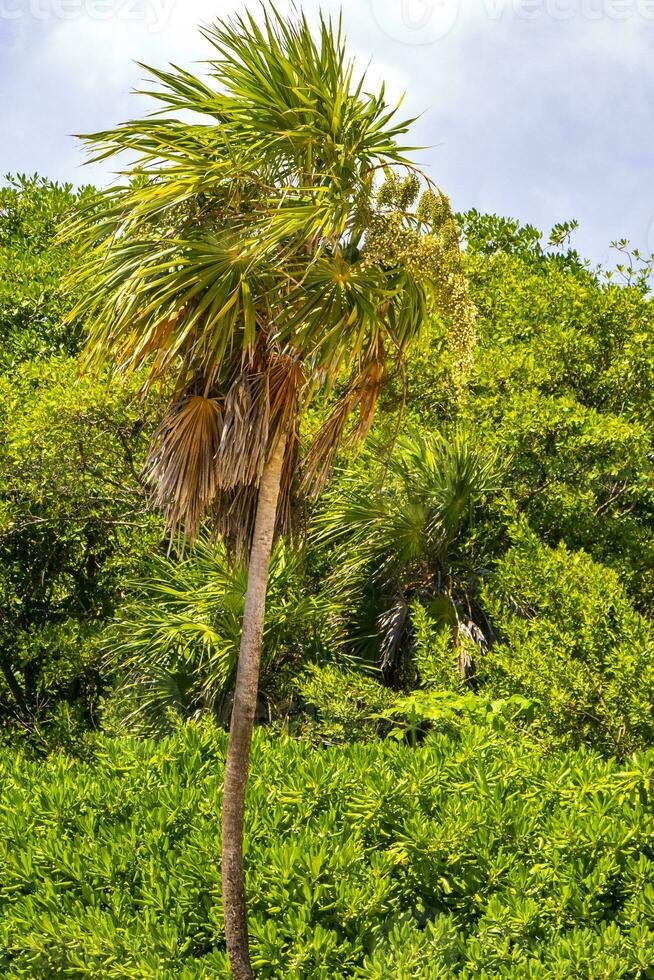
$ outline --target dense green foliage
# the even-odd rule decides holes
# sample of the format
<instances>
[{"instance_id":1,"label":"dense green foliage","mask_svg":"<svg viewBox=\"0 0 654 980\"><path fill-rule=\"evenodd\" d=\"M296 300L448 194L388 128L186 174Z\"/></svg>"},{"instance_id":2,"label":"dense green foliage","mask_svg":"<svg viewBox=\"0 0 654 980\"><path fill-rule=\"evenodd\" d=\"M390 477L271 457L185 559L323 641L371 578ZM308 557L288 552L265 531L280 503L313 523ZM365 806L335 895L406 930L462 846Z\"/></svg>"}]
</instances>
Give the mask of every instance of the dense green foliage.
<instances>
[{"instance_id":1,"label":"dense green foliage","mask_svg":"<svg viewBox=\"0 0 654 980\"><path fill-rule=\"evenodd\" d=\"M23 361L37 357L77 353L82 337L81 325L73 329L63 323L70 301L61 288L62 278L70 268L71 248L54 241L58 230L80 201L91 205L95 192L89 188L75 193L70 185L56 185L39 178L22 176L10 179L0 192L0 370L10 371Z\"/></svg>"},{"instance_id":2,"label":"dense green foliage","mask_svg":"<svg viewBox=\"0 0 654 980\"><path fill-rule=\"evenodd\" d=\"M537 725L574 742L580 739L610 752L620 753L654 743L654 716L652 710L652 691L654 687L654 629L652 623L634 610L612 570L597 565L583 552L572 553L562 543L555 551L539 543L535 537L529 536L503 556L487 589L488 607L502 639L488 653L482 668L494 693L520 693L538 703Z\"/></svg>"},{"instance_id":3,"label":"dense green foliage","mask_svg":"<svg viewBox=\"0 0 654 980\"><path fill-rule=\"evenodd\" d=\"M1 722L35 731L47 739L46 729L59 729L63 739L91 722L106 680L100 668L99 639L104 622L110 617L142 555L162 540L158 519L148 513L139 472L150 422L132 389L104 378L80 377L76 361L82 329L61 323L70 299L63 291L62 274L72 260L71 249L56 242L59 223L73 212L79 198L69 189L34 179L3 190L0 197L0 325L7 337L0 366L0 660L4 683L0 689Z\"/></svg>"},{"instance_id":4,"label":"dense green foliage","mask_svg":"<svg viewBox=\"0 0 654 980\"><path fill-rule=\"evenodd\" d=\"M263 733L255 740L247 856L253 960L260 977L434 980L440 977L650 977L654 950L653 757L649 753L620 766L583 751L547 756L508 739L506 731L474 727L454 736L433 736L419 749L381 743L324 749ZM0 968L6 978L61 976L119 978L226 976L216 832L225 738L193 724L163 742L102 741L91 764L56 757L38 764L6 751L0 758L3 791L0 809Z\"/></svg>"},{"instance_id":5,"label":"dense green foliage","mask_svg":"<svg viewBox=\"0 0 654 980\"><path fill-rule=\"evenodd\" d=\"M247 852L254 955L261 977L645 977L654 975L654 827L650 786L654 735L654 338L652 301L642 274L622 283L588 266L565 243L570 226L557 228L548 246L534 229L473 212L462 217L470 291L478 310L476 357L464 393L455 385L441 323L436 320L408 368L406 402L402 376L387 387L370 449L356 454L345 442L340 467L319 504L299 511L304 543L278 549L273 562L258 721L273 725L256 739ZM0 754L0 973L9 977L225 976L216 831L224 748L219 723L229 705L245 575L208 537L186 552L165 536L160 516L148 509L141 467L158 405L144 411L138 383L79 374L76 360L84 324L62 322L74 299L61 286L75 243L56 240L58 224L94 194L24 178L0 190L0 718L5 745ZM324 419L329 404L306 420L309 431Z\"/></svg>"},{"instance_id":6,"label":"dense green foliage","mask_svg":"<svg viewBox=\"0 0 654 980\"><path fill-rule=\"evenodd\" d=\"M654 460L652 455L654 358L654 311L649 294L639 286L620 287L556 254L537 260L529 249L511 255L502 250L491 255L471 254L469 264L474 298L480 313L482 338L464 416L476 425L488 447L497 447L510 464L508 476L513 504L525 515L534 531L553 547L563 540L570 548L587 550L596 561L614 566L640 607L647 610L653 583L654 547Z\"/></svg>"},{"instance_id":7,"label":"dense green foliage","mask_svg":"<svg viewBox=\"0 0 654 980\"><path fill-rule=\"evenodd\" d=\"M557 741L585 741L608 752L626 752L651 741L651 603L654 578L654 448L652 443L654 359L651 300L641 277L620 286L561 245L544 246L536 230L473 212L461 218L471 293L479 312L477 356L463 396L452 383L441 327L437 321L410 365L401 440L395 441L403 380L387 391L373 449L346 460L310 525L304 557L287 556L273 582L268 646L272 682L262 684L261 717L314 711L292 678L310 661L320 664L345 656L373 675L356 683L384 683L401 692L467 689L485 697L521 695L534 702L534 731ZM140 470L152 426L132 383L78 375L76 359L82 327L61 320L73 301L61 285L76 243L56 240L57 227L93 194L22 177L1 191L0 254L4 269L0 319L7 340L0 378L0 588L0 702L5 723L35 732L48 744L98 721L101 699L112 730L126 718L165 731L168 708L187 717L203 710L222 712L229 694L244 576L206 545L179 562L176 550L166 559L160 519L149 512ZM553 236L560 243L570 230L566 225ZM374 714L379 698L359 710ZM118 609L117 626L105 631Z\"/></svg>"}]
</instances>

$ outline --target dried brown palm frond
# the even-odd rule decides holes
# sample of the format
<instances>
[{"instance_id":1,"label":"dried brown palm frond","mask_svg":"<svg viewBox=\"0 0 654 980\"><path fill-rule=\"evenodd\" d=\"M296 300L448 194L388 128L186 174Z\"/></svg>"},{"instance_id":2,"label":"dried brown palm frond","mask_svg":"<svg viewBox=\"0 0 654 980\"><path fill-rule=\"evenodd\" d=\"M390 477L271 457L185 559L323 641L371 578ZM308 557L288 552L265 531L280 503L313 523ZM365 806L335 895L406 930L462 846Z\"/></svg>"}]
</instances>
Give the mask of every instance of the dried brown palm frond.
<instances>
[{"instance_id":1,"label":"dried brown palm frond","mask_svg":"<svg viewBox=\"0 0 654 980\"><path fill-rule=\"evenodd\" d=\"M382 354L381 358L377 356L368 363L360 376L357 386L357 395L358 421L352 436L354 440L364 439L368 434L374 421L376 409L384 375L384 359Z\"/></svg>"},{"instance_id":2,"label":"dried brown palm frond","mask_svg":"<svg viewBox=\"0 0 654 980\"><path fill-rule=\"evenodd\" d=\"M302 365L296 356L274 352L261 354L235 376L223 392L211 396L187 393L171 405L155 437L146 466L146 480L153 488L152 503L163 510L169 529L181 528L189 540L196 538L205 515L211 514L218 530L239 553L246 555L252 537L258 488L265 463L280 438L285 438L286 445L276 533L289 533L293 526L292 490L298 455L297 422L298 403L305 380Z\"/></svg>"},{"instance_id":3,"label":"dried brown palm frond","mask_svg":"<svg viewBox=\"0 0 654 980\"><path fill-rule=\"evenodd\" d=\"M211 517L215 535L224 541L235 555L242 560L246 560L250 551L256 518L258 498L258 482L234 487L230 490L219 490L211 506ZM294 492L298 461L299 443L296 434L293 430L288 437L284 458L275 526L275 539L281 536L290 536L296 533L299 523L299 505Z\"/></svg>"},{"instance_id":4,"label":"dried brown palm frond","mask_svg":"<svg viewBox=\"0 0 654 980\"><path fill-rule=\"evenodd\" d=\"M299 400L306 383L305 374L302 360L295 352L277 354L271 359L268 369L270 392L270 411L273 429L287 432L296 419Z\"/></svg>"},{"instance_id":5,"label":"dried brown palm frond","mask_svg":"<svg viewBox=\"0 0 654 980\"><path fill-rule=\"evenodd\" d=\"M210 514L215 538L222 540L228 548L238 559L246 560L249 554L255 524L258 498L258 488L255 483L244 486L238 486L229 490L219 490L213 501Z\"/></svg>"},{"instance_id":6,"label":"dried brown palm frond","mask_svg":"<svg viewBox=\"0 0 654 980\"><path fill-rule=\"evenodd\" d=\"M384 364L383 357L374 357L369 359L362 369L354 374L343 396L339 399L327 420L315 436L306 456L302 486L303 490L314 496L318 496L326 483L344 438L348 422L354 411L358 410L358 419L350 437L353 442L366 437L373 423L378 399L384 375Z\"/></svg>"},{"instance_id":7,"label":"dried brown palm frond","mask_svg":"<svg viewBox=\"0 0 654 980\"><path fill-rule=\"evenodd\" d=\"M227 392L224 401L224 420L221 440L216 459L217 482L220 489L229 492L235 488L252 485L257 486L268 454L270 419L269 377L265 371L253 373L246 371L236 377Z\"/></svg>"},{"instance_id":8,"label":"dried brown palm frond","mask_svg":"<svg viewBox=\"0 0 654 980\"><path fill-rule=\"evenodd\" d=\"M299 467L300 444L297 429L295 424L289 431L283 465L280 487L280 493L278 506L276 535L287 536L293 536L297 534L301 525L302 495L299 490L297 478Z\"/></svg>"},{"instance_id":9,"label":"dried brown palm frond","mask_svg":"<svg viewBox=\"0 0 654 980\"><path fill-rule=\"evenodd\" d=\"M327 420L321 427L312 442L305 457L302 484L302 489L312 496L317 497L326 483L343 440L345 429L351 413L354 401L354 394L349 391L340 398Z\"/></svg>"},{"instance_id":10,"label":"dried brown palm frond","mask_svg":"<svg viewBox=\"0 0 654 980\"><path fill-rule=\"evenodd\" d=\"M281 480L277 516L276 534L286 535L294 533L297 529L297 502L294 495L299 459L298 408L306 383L304 368L300 359L294 353L276 356L270 367L269 381L270 387L270 400L271 430L282 435L286 440L286 445ZM271 439L269 452L273 444Z\"/></svg>"},{"instance_id":11,"label":"dried brown palm frond","mask_svg":"<svg viewBox=\"0 0 654 980\"><path fill-rule=\"evenodd\" d=\"M273 352L255 374L241 376L231 387L239 392L232 406L230 438L225 453L221 442L218 460L219 470L219 490L212 504L211 512L216 531L240 556L247 556L253 535L259 484L264 463L281 437L286 443L277 512L275 536L293 533L296 524L293 493L299 450L297 430L298 403L305 384L305 377L301 361L294 355Z\"/></svg>"},{"instance_id":12,"label":"dried brown palm frond","mask_svg":"<svg viewBox=\"0 0 654 980\"><path fill-rule=\"evenodd\" d=\"M163 509L169 528L182 528L189 537L193 538L197 535L202 520L218 489L218 478L215 461L223 430L223 414L220 401L216 398L193 394L170 405L154 437L145 468L146 479L153 489L152 498L154 505Z\"/></svg>"}]
</instances>

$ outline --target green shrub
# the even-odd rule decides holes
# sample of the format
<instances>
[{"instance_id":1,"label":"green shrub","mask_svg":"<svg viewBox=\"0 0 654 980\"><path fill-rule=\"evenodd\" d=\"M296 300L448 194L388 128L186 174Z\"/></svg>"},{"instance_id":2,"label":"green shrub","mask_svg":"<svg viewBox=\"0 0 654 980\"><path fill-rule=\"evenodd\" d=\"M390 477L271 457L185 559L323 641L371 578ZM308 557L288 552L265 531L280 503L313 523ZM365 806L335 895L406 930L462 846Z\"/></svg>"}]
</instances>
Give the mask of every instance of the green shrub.
<instances>
[{"instance_id":1,"label":"green shrub","mask_svg":"<svg viewBox=\"0 0 654 980\"><path fill-rule=\"evenodd\" d=\"M351 670L346 670L330 665L323 667L313 665L295 681L304 713L313 721L313 730L322 737L336 741L369 740L375 738L379 732L380 726L375 715L389 708L395 703L396 695L371 676Z\"/></svg>"},{"instance_id":2,"label":"green shrub","mask_svg":"<svg viewBox=\"0 0 654 980\"><path fill-rule=\"evenodd\" d=\"M441 977L649 977L654 959L654 751L620 765L583 750L552 754L488 728L474 727L457 738L434 734L417 750L388 741L324 748L259 731L255 737L246 853L253 959L259 977L430 980ZM225 737L205 725L188 725L161 742L104 740L90 764L54 755L41 764L6 750L0 751L0 973L6 977L186 978L227 976L221 910L218 825Z\"/></svg>"},{"instance_id":3,"label":"green shrub","mask_svg":"<svg viewBox=\"0 0 654 980\"><path fill-rule=\"evenodd\" d=\"M79 351L83 337L83 323L67 324L64 317L72 304L64 285L64 276L75 260L73 243L57 241L57 234L62 224L74 214L79 206L89 206L96 192L90 186L76 191L70 184L58 184L43 178L21 176L8 176L0 189L0 372L11 374L21 362L39 357L74 355Z\"/></svg>"},{"instance_id":4,"label":"green shrub","mask_svg":"<svg viewBox=\"0 0 654 980\"><path fill-rule=\"evenodd\" d=\"M516 545L501 560L486 589L486 602L503 642L493 647L482 663L486 689L496 696L519 694L540 705L536 717L542 731L573 744L585 742L605 752L622 754L653 743L654 729L654 631L650 622L634 611L615 572L596 563L583 552L572 552L563 545L551 550L528 532L519 532Z\"/></svg>"},{"instance_id":5,"label":"green shrub","mask_svg":"<svg viewBox=\"0 0 654 980\"><path fill-rule=\"evenodd\" d=\"M137 387L101 378L81 377L74 359L60 357L23 362L10 374L0 374L0 726L30 727L35 735L45 733L59 702L65 701L85 711L87 726L92 725L99 695L110 679L102 669L98 635L124 594L126 583L149 554L159 549L163 536L160 518L147 511L144 488L138 476L150 422L135 398Z\"/></svg>"}]
</instances>

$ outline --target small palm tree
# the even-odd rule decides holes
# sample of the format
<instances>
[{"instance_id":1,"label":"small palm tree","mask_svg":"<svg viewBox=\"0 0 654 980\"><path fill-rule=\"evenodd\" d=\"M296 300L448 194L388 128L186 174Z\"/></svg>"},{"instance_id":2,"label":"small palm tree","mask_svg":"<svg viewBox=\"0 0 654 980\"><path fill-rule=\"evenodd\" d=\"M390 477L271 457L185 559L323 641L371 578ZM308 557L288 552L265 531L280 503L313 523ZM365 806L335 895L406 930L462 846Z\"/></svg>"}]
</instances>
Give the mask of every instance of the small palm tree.
<instances>
[{"instance_id":1,"label":"small palm tree","mask_svg":"<svg viewBox=\"0 0 654 980\"><path fill-rule=\"evenodd\" d=\"M221 543L216 546L203 537L182 561L162 556L153 557L148 576L135 585L133 598L119 611L106 639L106 667L121 678L109 706L113 723L118 729L138 730L144 734L161 734L169 729L169 713L188 719L206 711L224 721L235 677L247 583L247 569L243 562L235 562ZM267 609L261 663L261 691L269 696L260 707L267 712L285 671L310 658L328 659L332 645L328 634L335 607L327 595L313 596L307 592L302 553L279 541L271 557L267 595Z\"/></svg>"},{"instance_id":2,"label":"small palm tree","mask_svg":"<svg viewBox=\"0 0 654 980\"><path fill-rule=\"evenodd\" d=\"M89 319L88 366L109 359L121 373L144 370L143 394L156 384L168 386L171 402L152 445L147 468L153 502L164 510L169 524L193 538L208 517L233 551L247 557L249 573L227 755L222 820L222 878L227 945L234 977L250 977L242 855L244 803L257 690L269 562L274 536L290 531L299 478L300 419L315 396L332 397L332 409L302 458L302 487L319 491L346 431L358 438L369 432L382 380L397 367L431 311L448 311L454 324L452 337L463 362L469 349L473 320L461 270L456 228L446 199L428 182L415 210L422 179L400 143L408 126L386 102L384 91L369 93L347 58L341 27L321 19L314 37L304 16L289 22L273 11L257 20L249 14L204 30L213 52L203 79L175 66L165 71L149 69L159 110L153 115L86 138L97 160L127 153L122 184L109 190L80 221L84 248L76 281L84 296L72 315Z\"/></svg>"},{"instance_id":3,"label":"small palm tree","mask_svg":"<svg viewBox=\"0 0 654 980\"><path fill-rule=\"evenodd\" d=\"M351 614L345 631L352 651L368 662L378 663L388 682L403 686L412 670L415 601L428 611L433 622L451 629L460 674L467 675L466 635L483 646L492 639L492 630L478 601L479 569L464 542L475 512L496 486L497 460L476 448L461 430L448 437L435 433L406 435L400 438L383 472L371 460L344 473L331 492L316 522L315 540L335 546L334 571L331 584L335 598L348 595Z\"/></svg>"}]
</instances>

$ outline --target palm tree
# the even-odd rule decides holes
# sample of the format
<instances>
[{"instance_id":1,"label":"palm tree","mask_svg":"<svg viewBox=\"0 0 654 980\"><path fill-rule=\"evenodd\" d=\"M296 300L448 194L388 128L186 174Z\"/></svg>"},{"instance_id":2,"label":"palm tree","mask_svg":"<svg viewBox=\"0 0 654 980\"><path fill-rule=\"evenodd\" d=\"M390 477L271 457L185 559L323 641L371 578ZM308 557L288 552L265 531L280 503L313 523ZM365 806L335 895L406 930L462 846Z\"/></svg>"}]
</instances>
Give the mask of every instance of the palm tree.
<instances>
[{"instance_id":1,"label":"palm tree","mask_svg":"<svg viewBox=\"0 0 654 980\"><path fill-rule=\"evenodd\" d=\"M85 363L91 367L109 359L119 372L144 371L143 395L155 384L167 386L171 401L152 444L146 471L154 505L163 508L169 524L193 539L207 517L234 553L247 556L249 573L227 754L222 819L222 874L226 939L234 977L250 977L242 853L244 802L256 701L269 560L275 535L290 532L298 487L319 491L345 434L356 439L369 431L383 377L402 363L408 347L434 309L451 314L453 343L465 361L474 324L461 269L456 227L447 201L428 181L415 210L422 179L400 142L407 130L381 92L371 95L347 58L341 27L321 18L314 38L305 17L290 21L263 9L259 21L247 14L204 30L213 54L202 79L179 67L149 71L157 113L84 138L98 161L125 153L121 182L81 218L83 249L76 281L84 295L73 315L87 318L90 331ZM316 397L332 399L331 411L303 455L300 480L300 419Z\"/></svg>"},{"instance_id":2,"label":"palm tree","mask_svg":"<svg viewBox=\"0 0 654 980\"><path fill-rule=\"evenodd\" d=\"M495 636L478 598L481 571L473 549L467 546L474 514L496 486L498 462L477 446L461 429L445 436L435 432L404 434L382 470L374 464L380 453L343 473L328 495L321 513L316 518L315 541L335 547L333 576L330 585L334 598L347 595L351 612L345 628L346 644L357 657L380 667L387 682L401 687L412 682L415 602L427 612L433 624L450 629L460 674L465 677L470 669L467 639L484 648Z\"/></svg>"}]
</instances>

